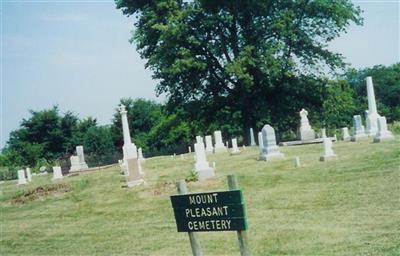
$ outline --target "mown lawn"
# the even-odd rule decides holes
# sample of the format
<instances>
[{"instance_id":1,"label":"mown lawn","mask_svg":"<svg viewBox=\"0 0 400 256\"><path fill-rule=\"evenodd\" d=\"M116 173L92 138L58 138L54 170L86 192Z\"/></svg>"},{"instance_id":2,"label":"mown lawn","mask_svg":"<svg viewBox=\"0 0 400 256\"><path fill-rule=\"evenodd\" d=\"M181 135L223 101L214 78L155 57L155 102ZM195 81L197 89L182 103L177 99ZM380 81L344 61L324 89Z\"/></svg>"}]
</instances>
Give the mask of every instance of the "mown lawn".
<instances>
[{"instance_id":1,"label":"mown lawn","mask_svg":"<svg viewBox=\"0 0 400 256\"><path fill-rule=\"evenodd\" d=\"M359 142L334 142L334 150L338 157L334 162L319 162L323 144L280 148L286 157L282 160L268 163L257 161L258 147L247 148L240 155L230 156L227 152L209 156L207 160L216 162L217 178L204 182L189 183L189 190L193 192L221 190L227 189L226 174L236 174L244 194L249 225L248 236L252 255L400 255L400 144L398 136L395 141L374 144L369 141ZM33 182L25 187L17 186L15 181L0 184L1 230L0 255L192 255L187 233L177 233L169 196L176 193L175 180L186 178L193 165L193 155L186 154L184 158L159 157L148 159L144 164L147 184L133 189L124 188L125 182L118 168L85 173L61 180L64 190L49 191L47 195L29 198L24 202L20 201L22 193L47 184L55 184L50 180L51 176L34 177ZM199 234L205 255L239 255L236 232L215 232ZM300 156L302 167L293 168L294 156Z\"/></svg>"}]
</instances>

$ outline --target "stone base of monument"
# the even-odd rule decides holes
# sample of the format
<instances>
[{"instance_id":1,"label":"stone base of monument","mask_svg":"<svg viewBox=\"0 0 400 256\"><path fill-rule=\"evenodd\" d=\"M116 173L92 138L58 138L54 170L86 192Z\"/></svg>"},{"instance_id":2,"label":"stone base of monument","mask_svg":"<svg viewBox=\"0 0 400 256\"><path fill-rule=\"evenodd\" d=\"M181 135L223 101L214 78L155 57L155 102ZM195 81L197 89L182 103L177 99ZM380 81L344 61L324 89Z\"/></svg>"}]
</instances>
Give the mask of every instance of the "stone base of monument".
<instances>
[{"instance_id":1,"label":"stone base of monument","mask_svg":"<svg viewBox=\"0 0 400 256\"><path fill-rule=\"evenodd\" d=\"M320 159L318 160L323 161L327 161L335 159L337 157L334 153L333 155L324 155L320 156Z\"/></svg>"},{"instance_id":2,"label":"stone base of monument","mask_svg":"<svg viewBox=\"0 0 400 256\"><path fill-rule=\"evenodd\" d=\"M282 146L292 146L299 145L312 144L323 143L323 138L316 138L316 139L300 141L294 141L280 142L279 145ZM335 137L331 137L329 138L333 141L336 141L336 139Z\"/></svg>"},{"instance_id":3,"label":"stone base of monument","mask_svg":"<svg viewBox=\"0 0 400 256\"><path fill-rule=\"evenodd\" d=\"M379 134L375 136L373 141L374 143L378 143L384 141L393 140L394 138L394 136L389 132L383 134Z\"/></svg>"},{"instance_id":4,"label":"stone base of monument","mask_svg":"<svg viewBox=\"0 0 400 256\"><path fill-rule=\"evenodd\" d=\"M365 140L369 138L367 134L363 133L364 134L360 134L352 135L351 137L351 141L354 142L362 140Z\"/></svg>"},{"instance_id":5,"label":"stone base of monument","mask_svg":"<svg viewBox=\"0 0 400 256\"><path fill-rule=\"evenodd\" d=\"M132 187L143 184L144 183L143 176L144 176L139 167L138 159L136 158L130 158L132 159L128 159L124 162L125 174L126 172L127 183L128 187Z\"/></svg>"},{"instance_id":6,"label":"stone base of monument","mask_svg":"<svg viewBox=\"0 0 400 256\"><path fill-rule=\"evenodd\" d=\"M214 168L210 167L206 168L204 168L200 170L196 170L196 171L198 175L198 177L200 181L205 180L211 178L212 178L216 175L215 174Z\"/></svg>"},{"instance_id":7,"label":"stone base of monument","mask_svg":"<svg viewBox=\"0 0 400 256\"><path fill-rule=\"evenodd\" d=\"M301 141L307 141L315 139L316 135L315 137L315 131L313 129L303 130L301 128L299 132Z\"/></svg>"},{"instance_id":8,"label":"stone base of monument","mask_svg":"<svg viewBox=\"0 0 400 256\"><path fill-rule=\"evenodd\" d=\"M284 154L282 153L273 153L271 154L264 154L259 157L259 160L266 161L271 161L275 160L282 159L284 158Z\"/></svg>"}]
</instances>

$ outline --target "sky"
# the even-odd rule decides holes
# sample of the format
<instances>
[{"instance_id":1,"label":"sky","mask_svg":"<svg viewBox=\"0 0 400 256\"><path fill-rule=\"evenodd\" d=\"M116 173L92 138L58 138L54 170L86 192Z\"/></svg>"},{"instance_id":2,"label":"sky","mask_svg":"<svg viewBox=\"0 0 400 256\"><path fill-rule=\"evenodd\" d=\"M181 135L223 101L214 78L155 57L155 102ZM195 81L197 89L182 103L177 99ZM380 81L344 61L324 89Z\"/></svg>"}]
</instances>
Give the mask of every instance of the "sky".
<instances>
[{"instance_id":1,"label":"sky","mask_svg":"<svg viewBox=\"0 0 400 256\"><path fill-rule=\"evenodd\" d=\"M91 116L96 118L100 124L109 124L120 99L126 97L151 99L161 102L165 100L164 96L156 97L155 88L156 82L151 79L151 72L144 68L145 61L141 59L134 46L128 42L133 28L133 19L122 15L121 11L116 9L113 1L105 0L60 0L56 1L46 0L0 0L1 18L1 54L0 119L0 148L4 147L11 131L18 128L23 118L29 118L29 110L43 110L58 105L61 112L72 111L81 118ZM348 32L329 44L329 49L344 54L346 62L357 68L370 67L377 64L390 65L400 61L400 0L364 1L352 1L363 9L364 26L350 25Z\"/></svg>"}]
</instances>

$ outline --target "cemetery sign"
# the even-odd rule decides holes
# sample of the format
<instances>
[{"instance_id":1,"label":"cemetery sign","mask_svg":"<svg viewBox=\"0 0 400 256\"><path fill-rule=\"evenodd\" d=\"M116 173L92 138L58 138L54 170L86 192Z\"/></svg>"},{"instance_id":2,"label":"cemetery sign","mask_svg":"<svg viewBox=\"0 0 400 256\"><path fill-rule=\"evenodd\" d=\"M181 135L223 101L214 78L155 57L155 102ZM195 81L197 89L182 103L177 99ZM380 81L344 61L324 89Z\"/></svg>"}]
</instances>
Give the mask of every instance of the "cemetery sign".
<instances>
[{"instance_id":1,"label":"cemetery sign","mask_svg":"<svg viewBox=\"0 0 400 256\"><path fill-rule=\"evenodd\" d=\"M178 232L192 232L215 231L239 231L247 229L242 193L240 190L232 190L230 191L214 192L177 195L171 196L171 201L176 221Z\"/></svg>"}]
</instances>

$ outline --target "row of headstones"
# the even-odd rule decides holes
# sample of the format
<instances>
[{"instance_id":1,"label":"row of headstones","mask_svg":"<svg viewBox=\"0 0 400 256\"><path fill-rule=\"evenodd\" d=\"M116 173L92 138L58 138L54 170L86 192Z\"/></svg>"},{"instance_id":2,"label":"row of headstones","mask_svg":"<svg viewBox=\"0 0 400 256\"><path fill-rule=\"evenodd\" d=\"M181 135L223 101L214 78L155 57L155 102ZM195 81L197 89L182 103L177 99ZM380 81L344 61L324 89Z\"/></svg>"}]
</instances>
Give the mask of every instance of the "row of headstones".
<instances>
[{"instance_id":1,"label":"row of headstones","mask_svg":"<svg viewBox=\"0 0 400 256\"><path fill-rule=\"evenodd\" d=\"M17 171L18 179L18 185L25 185L32 181L32 176L34 176L34 174L32 174L30 168L26 168L25 170L23 169ZM60 166L54 166L53 169L53 176L52 180L58 180L63 178L62 171ZM48 172L44 171L39 175L48 174L46 173Z\"/></svg>"},{"instance_id":2,"label":"row of headstones","mask_svg":"<svg viewBox=\"0 0 400 256\"><path fill-rule=\"evenodd\" d=\"M353 116L353 120L352 135L350 136L347 128L342 128L343 140L347 141L351 140L352 141L357 141L371 137L373 138L373 142L378 143L382 141L394 139L393 134L388 130L387 125L386 117L382 116L377 116L377 130L368 129L366 130L362 122L362 119L360 115ZM368 116L365 121L368 122Z\"/></svg>"}]
</instances>

